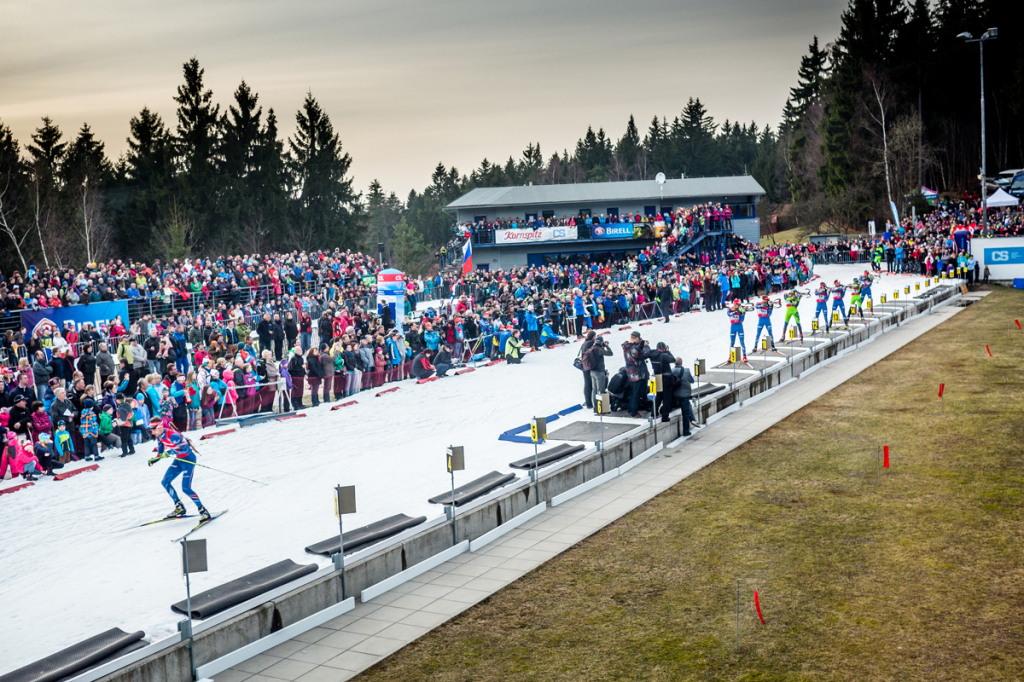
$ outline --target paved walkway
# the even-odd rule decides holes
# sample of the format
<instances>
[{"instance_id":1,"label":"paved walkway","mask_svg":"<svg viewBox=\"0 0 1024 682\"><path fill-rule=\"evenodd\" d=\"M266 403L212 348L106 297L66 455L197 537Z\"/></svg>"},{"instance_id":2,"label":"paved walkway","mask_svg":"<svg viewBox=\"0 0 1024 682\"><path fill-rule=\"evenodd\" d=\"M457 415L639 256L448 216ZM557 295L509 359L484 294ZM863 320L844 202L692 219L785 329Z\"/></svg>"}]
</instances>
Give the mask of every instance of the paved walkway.
<instances>
[{"instance_id":1,"label":"paved walkway","mask_svg":"<svg viewBox=\"0 0 1024 682\"><path fill-rule=\"evenodd\" d=\"M340 682L354 676L558 554L757 435L963 309L951 304L876 337L876 340L815 371L812 377L789 384L774 394L707 425L677 447L666 450L619 477L541 515L475 553L465 553L338 618L248 660L216 676L216 682Z\"/></svg>"}]
</instances>

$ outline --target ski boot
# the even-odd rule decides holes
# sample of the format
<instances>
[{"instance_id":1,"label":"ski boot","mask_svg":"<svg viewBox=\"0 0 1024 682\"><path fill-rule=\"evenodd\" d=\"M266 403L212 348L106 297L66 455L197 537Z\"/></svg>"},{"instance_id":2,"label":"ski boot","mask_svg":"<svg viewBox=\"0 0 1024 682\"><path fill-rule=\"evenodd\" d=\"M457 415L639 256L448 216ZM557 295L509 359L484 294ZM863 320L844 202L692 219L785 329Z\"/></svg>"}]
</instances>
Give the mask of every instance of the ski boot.
<instances>
[{"instance_id":1,"label":"ski boot","mask_svg":"<svg viewBox=\"0 0 1024 682\"><path fill-rule=\"evenodd\" d=\"M170 519L182 517L186 515L186 509L181 501L176 501L174 510L165 517L166 519Z\"/></svg>"},{"instance_id":2,"label":"ski boot","mask_svg":"<svg viewBox=\"0 0 1024 682\"><path fill-rule=\"evenodd\" d=\"M198 510L201 521L208 521L212 519L211 515L206 508L201 506Z\"/></svg>"},{"instance_id":3,"label":"ski boot","mask_svg":"<svg viewBox=\"0 0 1024 682\"><path fill-rule=\"evenodd\" d=\"M742 361L745 365L746 364L748 363L748 359L746 354L744 353L742 357Z\"/></svg>"}]
</instances>

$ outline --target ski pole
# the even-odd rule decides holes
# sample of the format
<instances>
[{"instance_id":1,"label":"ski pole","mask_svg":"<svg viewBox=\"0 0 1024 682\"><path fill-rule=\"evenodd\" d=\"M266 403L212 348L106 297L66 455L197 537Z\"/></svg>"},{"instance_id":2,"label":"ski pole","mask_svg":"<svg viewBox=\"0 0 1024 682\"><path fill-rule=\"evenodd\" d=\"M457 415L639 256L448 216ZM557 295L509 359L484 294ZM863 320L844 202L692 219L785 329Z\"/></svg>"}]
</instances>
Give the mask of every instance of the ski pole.
<instances>
[{"instance_id":1,"label":"ski pole","mask_svg":"<svg viewBox=\"0 0 1024 682\"><path fill-rule=\"evenodd\" d=\"M195 466L199 466L216 472L228 475L260 485L269 486L269 483L262 482L229 472L196 462L189 462ZM164 459L170 457L171 455L165 454L153 459L155 460Z\"/></svg>"}]
</instances>

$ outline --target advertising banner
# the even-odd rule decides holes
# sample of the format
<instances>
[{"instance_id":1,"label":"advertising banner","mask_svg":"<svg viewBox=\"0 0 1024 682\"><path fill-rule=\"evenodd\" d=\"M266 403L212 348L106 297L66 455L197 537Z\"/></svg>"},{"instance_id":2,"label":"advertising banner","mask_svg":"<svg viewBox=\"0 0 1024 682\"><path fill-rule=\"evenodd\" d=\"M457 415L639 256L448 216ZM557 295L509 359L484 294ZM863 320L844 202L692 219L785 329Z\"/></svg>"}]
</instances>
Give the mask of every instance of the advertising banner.
<instances>
[{"instance_id":1,"label":"advertising banner","mask_svg":"<svg viewBox=\"0 0 1024 682\"><path fill-rule=\"evenodd\" d=\"M495 244L513 244L576 240L578 236L577 226L562 226L548 227L521 227L513 229L496 230L495 235Z\"/></svg>"},{"instance_id":2,"label":"advertising banner","mask_svg":"<svg viewBox=\"0 0 1024 682\"><path fill-rule=\"evenodd\" d=\"M591 231L593 238L598 239L630 239L634 238L634 225L631 223L609 223L607 224L593 224Z\"/></svg>"},{"instance_id":3,"label":"advertising banner","mask_svg":"<svg viewBox=\"0 0 1024 682\"><path fill-rule=\"evenodd\" d=\"M105 330L109 322L120 316L122 324L127 328L129 324L128 301L92 303L88 305L79 305L62 308L52 308L35 311L23 311L21 315L22 323L29 338L38 327L41 332L45 331L64 330L66 323L71 323L76 330L86 323L92 323L97 329Z\"/></svg>"}]
</instances>

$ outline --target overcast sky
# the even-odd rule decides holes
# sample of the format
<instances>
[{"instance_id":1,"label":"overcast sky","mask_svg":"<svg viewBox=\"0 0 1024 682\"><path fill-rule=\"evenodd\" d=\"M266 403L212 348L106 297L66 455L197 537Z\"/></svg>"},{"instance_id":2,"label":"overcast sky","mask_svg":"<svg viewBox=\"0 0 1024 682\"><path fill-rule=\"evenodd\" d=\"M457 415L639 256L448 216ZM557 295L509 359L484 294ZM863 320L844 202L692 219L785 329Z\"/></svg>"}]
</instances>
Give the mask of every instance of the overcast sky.
<instances>
[{"instance_id":1,"label":"overcast sky","mask_svg":"<svg viewBox=\"0 0 1024 682\"><path fill-rule=\"evenodd\" d=\"M518 157L529 141L539 142L545 157L574 145L589 124L618 139L631 112L642 134L653 115L675 116L691 96L701 98L715 118L777 124L801 56L815 34L825 43L834 40L846 0L632 0L628 1L490 0L237 0L156 2L152 0L0 0L4 28L0 51L0 116L24 146L43 115L50 115L69 137L88 121L114 159L125 150L129 119L145 105L159 112L172 129L175 124L173 96L186 59L196 56L205 70L206 83L223 109L242 78L257 92L264 108L274 107L284 136L293 133L295 112L308 88L321 103L354 161L352 171L357 188L363 191L374 177L403 197L412 188L423 189L438 160L467 174L485 156L494 161Z\"/></svg>"}]
</instances>

